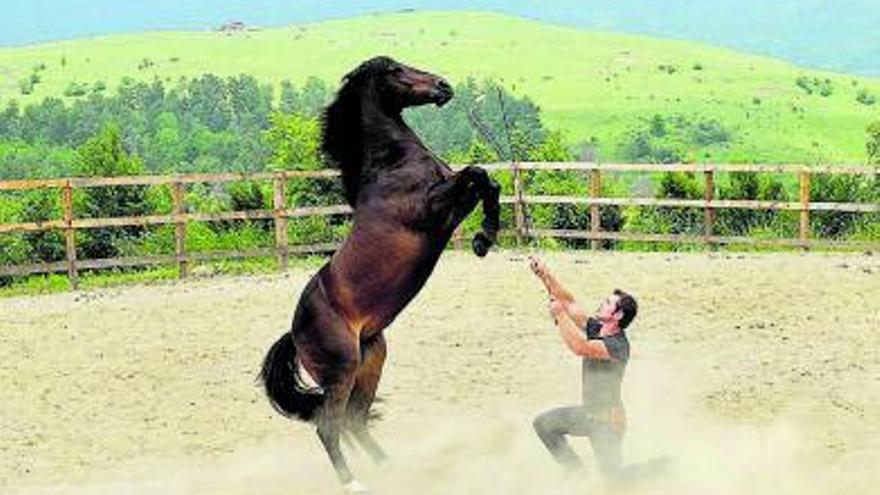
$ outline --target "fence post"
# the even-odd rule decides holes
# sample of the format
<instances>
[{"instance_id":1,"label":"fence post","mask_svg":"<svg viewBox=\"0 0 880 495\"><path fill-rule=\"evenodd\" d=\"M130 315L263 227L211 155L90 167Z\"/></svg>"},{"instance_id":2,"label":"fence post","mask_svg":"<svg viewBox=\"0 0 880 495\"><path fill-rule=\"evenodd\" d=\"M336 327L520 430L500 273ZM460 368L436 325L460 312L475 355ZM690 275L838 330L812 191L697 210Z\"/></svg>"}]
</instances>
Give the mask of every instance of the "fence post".
<instances>
[{"instance_id":1,"label":"fence post","mask_svg":"<svg viewBox=\"0 0 880 495\"><path fill-rule=\"evenodd\" d=\"M287 217L285 212L286 206L285 192L286 180L286 174L281 172L274 178L274 209L273 213L275 228L278 263L280 271L287 271L289 264L289 258Z\"/></svg>"},{"instance_id":2,"label":"fence post","mask_svg":"<svg viewBox=\"0 0 880 495\"><path fill-rule=\"evenodd\" d=\"M525 228L525 220L523 194L523 188L521 172L519 166L515 161L510 165L512 166L514 183L514 200L515 228L516 242L518 246L522 245Z\"/></svg>"},{"instance_id":3,"label":"fence post","mask_svg":"<svg viewBox=\"0 0 880 495\"><path fill-rule=\"evenodd\" d=\"M600 231L601 225L600 206L597 204L591 204L590 209L591 226L590 230L591 234L591 250L598 250L601 246L600 241L597 237ZM590 191L590 199L596 199L601 197L601 190L602 182L601 171L597 162L595 168L591 170Z\"/></svg>"},{"instance_id":4,"label":"fence post","mask_svg":"<svg viewBox=\"0 0 880 495\"><path fill-rule=\"evenodd\" d=\"M79 283L76 262L77 257L76 253L75 232L73 225L72 182L67 180L63 189L63 207L64 221L66 225L65 230L66 252L69 284L72 290L77 290Z\"/></svg>"},{"instance_id":5,"label":"fence post","mask_svg":"<svg viewBox=\"0 0 880 495\"><path fill-rule=\"evenodd\" d=\"M704 208L704 224L703 228L705 246L715 246L711 239L714 233L715 213L715 209L710 204L714 199L714 192L715 188L714 177L714 171L711 169L706 169L704 173L705 182L704 199L707 203Z\"/></svg>"},{"instance_id":6,"label":"fence post","mask_svg":"<svg viewBox=\"0 0 880 495\"><path fill-rule=\"evenodd\" d=\"M183 279L187 277L189 272L186 250L187 220L182 216L186 213L185 196L185 186L182 182L176 181L172 185L172 193L175 222L175 254L177 259L179 274L179 278Z\"/></svg>"},{"instance_id":7,"label":"fence post","mask_svg":"<svg viewBox=\"0 0 880 495\"><path fill-rule=\"evenodd\" d=\"M809 248L810 214L809 210L810 194L810 171L804 168L800 173L799 179L800 187L800 219L799 238L802 246L805 250Z\"/></svg>"}]
</instances>

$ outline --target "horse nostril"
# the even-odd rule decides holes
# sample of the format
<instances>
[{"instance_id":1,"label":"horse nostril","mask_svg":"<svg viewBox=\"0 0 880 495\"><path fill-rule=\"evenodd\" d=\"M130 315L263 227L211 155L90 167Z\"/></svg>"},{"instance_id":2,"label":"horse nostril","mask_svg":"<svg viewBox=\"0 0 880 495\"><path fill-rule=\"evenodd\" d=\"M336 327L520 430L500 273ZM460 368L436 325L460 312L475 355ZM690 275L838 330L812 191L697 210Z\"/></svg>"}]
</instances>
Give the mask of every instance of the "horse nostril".
<instances>
[{"instance_id":1,"label":"horse nostril","mask_svg":"<svg viewBox=\"0 0 880 495\"><path fill-rule=\"evenodd\" d=\"M453 96L453 89L446 81L441 79L436 84L434 91L433 90L435 102L438 106L441 106L448 102Z\"/></svg>"}]
</instances>

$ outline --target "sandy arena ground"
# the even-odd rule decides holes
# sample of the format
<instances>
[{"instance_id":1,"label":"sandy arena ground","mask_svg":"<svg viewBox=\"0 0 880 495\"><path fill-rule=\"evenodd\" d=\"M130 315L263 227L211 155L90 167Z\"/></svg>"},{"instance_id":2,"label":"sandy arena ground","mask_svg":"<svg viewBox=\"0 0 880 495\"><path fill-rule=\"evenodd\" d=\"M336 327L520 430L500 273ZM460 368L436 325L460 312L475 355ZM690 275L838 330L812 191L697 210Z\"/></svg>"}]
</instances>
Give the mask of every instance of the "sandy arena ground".
<instances>
[{"instance_id":1,"label":"sandy arena ground","mask_svg":"<svg viewBox=\"0 0 880 495\"><path fill-rule=\"evenodd\" d=\"M631 462L665 454L675 459L672 471L652 486L632 493L719 494L874 494L880 482L880 257L876 255L724 254L636 254L579 252L547 255L549 266L591 307L615 286L629 290L639 298L641 311L630 333L634 353L623 386L629 421L624 453ZM310 426L285 420L272 411L253 381L265 350L287 327L301 287L314 270L296 270L284 275L209 279L72 294L0 299L0 494L322 495L339 493L334 474ZM528 270L523 253L501 251L481 260L464 253L447 253L426 288L387 332L390 351L374 430L393 458L377 468L359 450L347 449L355 472L380 495L503 494L523 495L607 493L593 470L581 479L565 479L533 435L530 421L544 408L578 401L581 363L565 350L547 315L544 292ZM588 442L576 439L575 446L588 460L592 457Z\"/></svg>"}]
</instances>

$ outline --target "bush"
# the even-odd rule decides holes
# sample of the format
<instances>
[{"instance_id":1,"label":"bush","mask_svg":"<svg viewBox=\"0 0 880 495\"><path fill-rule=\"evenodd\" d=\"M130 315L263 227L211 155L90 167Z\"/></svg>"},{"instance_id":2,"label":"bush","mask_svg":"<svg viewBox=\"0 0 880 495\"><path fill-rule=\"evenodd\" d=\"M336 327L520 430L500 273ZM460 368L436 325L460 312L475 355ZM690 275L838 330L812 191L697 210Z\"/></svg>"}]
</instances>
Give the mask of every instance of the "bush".
<instances>
[{"instance_id":1,"label":"bush","mask_svg":"<svg viewBox=\"0 0 880 495\"><path fill-rule=\"evenodd\" d=\"M855 175L841 175L819 174L812 177L810 183L810 202L839 202L880 203L880 182L874 178ZM867 215L860 213L830 212L811 212L811 227L814 234L823 238L840 238L851 234L871 218Z\"/></svg>"},{"instance_id":2,"label":"bush","mask_svg":"<svg viewBox=\"0 0 880 495\"><path fill-rule=\"evenodd\" d=\"M713 145L726 144L730 142L732 138L732 133L717 120L712 119L710 120L702 120L691 126L691 136L692 142L702 147Z\"/></svg>"},{"instance_id":3,"label":"bush","mask_svg":"<svg viewBox=\"0 0 880 495\"><path fill-rule=\"evenodd\" d=\"M797 87L801 88L804 92L808 94L812 94L813 90L812 86L809 79L805 76L799 76L795 83Z\"/></svg>"},{"instance_id":4,"label":"bush","mask_svg":"<svg viewBox=\"0 0 880 495\"><path fill-rule=\"evenodd\" d=\"M33 92L34 84L31 78L29 78L20 80L19 85L20 91L22 95L29 95Z\"/></svg>"},{"instance_id":5,"label":"bush","mask_svg":"<svg viewBox=\"0 0 880 495\"><path fill-rule=\"evenodd\" d=\"M90 89L88 85L84 83L71 82L64 91L64 95L68 97L77 97L86 95Z\"/></svg>"},{"instance_id":6,"label":"bush","mask_svg":"<svg viewBox=\"0 0 880 495\"><path fill-rule=\"evenodd\" d=\"M628 232L641 233L678 234L698 235L702 233L702 211L694 208L666 207L630 207L625 210L622 216L624 221L623 230ZM667 172L661 178L655 197L671 199L702 199L703 195L701 184L693 173ZM626 242L622 248L627 249L666 250L685 250L691 248L686 245L667 243L652 243Z\"/></svg>"},{"instance_id":7,"label":"bush","mask_svg":"<svg viewBox=\"0 0 880 495\"><path fill-rule=\"evenodd\" d=\"M694 173L667 172L663 174L657 196L658 198L691 199L701 199L703 194L701 186ZM657 213L668 226L665 232L685 234L699 234L702 230L702 212L692 208L657 208Z\"/></svg>"},{"instance_id":8,"label":"bush","mask_svg":"<svg viewBox=\"0 0 880 495\"><path fill-rule=\"evenodd\" d=\"M243 182L231 183L226 187L230 200L230 207L232 211L243 211L272 209L274 195L271 184L252 182ZM266 219L264 220L253 220L253 225L266 231L272 230L273 226L272 220ZM227 229L233 228L240 222L234 221L222 221L221 224Z\"/></svg>"},{"instance_id":9,"label":"bush","mask_svg":"<svg viewBox=\"0 0 880 495\"><path fill-rule=\"evenodd\" d=\"M619 153L624 159L636 162L663 163L682 163L694 149L716 146L727 146L733 141L734 133L717 120L686 116L678 114L667 116L656 114L649 118L643 119L622 138Z\"/></svg>"},{"instance_id":10,"label":"bush","mask_svg":"<svg viewBox=\"0 0 880 495\"><path fill-rule=\"evenodd\" d=\"M833 84L831 80L827 78L821 80L817 77L813 77L812 79L802 75L797 78L795 84L809 95L818 92L821 96L826 97L830 96L833 92Z\"/></svg>"},{"instance_id":11,"label":"bush","mask_svg":"<svg viewBox=\"0 0 880 495\"><path fill-rule=\"evenodd\" d=\"M667 132L666 125L665 121L661 115L655 114L651 119L649 125L650 130L650 134L655 137L662 137L666 136Z\"/></svg>"},{"instance_id":12,"label":"bush","mask_svg":"<svg viewBox=\"0 0 880 495\"><path fill-rule=\"evenodd\" d=\"M867 89L861 89L857 94L856 101L864 105L868 106L872 105L877 101L874 95L870 93Z\"/></svg>"},{"instance_id":13,"label":"bush","mask_svg":"<svg viewBox=\"0 0 880 495\"><path fill-rule=\"evenodd\" d=\"M329 242L340 238L340 233L347 232L348 227L344 227L339 230L335 227L330 218L317 216L290 219L288 223L289 231L288 241L291 246L298 245L305 245Z\"/></svg>"},{"instance_id":14,"label":"bush","mask_svg":"<svg viewBox=\"0 0 880 495\"><path fill-rule=\"evenodd\" d=\"M27 192L24 201L24 206L22 214L22 222L38 222L50 220L56 220L62 218L62 213L59 201L59 190L35 190ZM65 258L65 242L60 231L44 231L42 232L31 232L23 234L24 241L29 245L29 261L50 262L59 261Z\"/></svg>"},{"instance_id":15,"label":"bush","mask_svg":"<svg viewBox=\"0 0 880 495\"><path fill-rule=\"evenodd\" d=\"M868 162L874 164L880 164L880 120L878 120L869 125L866 130L867 134L868 134L866 142L866 153L868 158Z\"/></svg>"},{"instance_id":16,"label":"bush","mask_svg":"<svg viewBox=\"0 0 880 495\"><path fill-rule=\"evenodd\" d=\"M719 199L733 199L786 201L788 198L782 182L773 178L753 173L740 173L736 172L730 174L728 184L720 184L718 195ZM747 235L754 230L767 228L776 222L790 219L790 215L786 215L785 212L776 211L733 209L718 209L716 213L715 231L722 235Z\"/></svg>"}]
</instances>

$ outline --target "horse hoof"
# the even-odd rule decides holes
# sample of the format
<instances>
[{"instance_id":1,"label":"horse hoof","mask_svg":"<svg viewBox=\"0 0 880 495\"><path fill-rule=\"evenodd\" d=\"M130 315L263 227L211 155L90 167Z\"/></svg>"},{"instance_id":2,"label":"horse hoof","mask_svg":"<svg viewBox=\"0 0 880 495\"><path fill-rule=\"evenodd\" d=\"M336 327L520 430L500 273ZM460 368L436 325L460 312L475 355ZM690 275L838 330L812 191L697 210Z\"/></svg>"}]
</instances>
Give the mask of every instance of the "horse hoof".
<instances>
[{"instance_id":1,"label":"horse hoof","mask_svg":"<svg viewBox=\"0 0 880 495\"><path fill-rule=\"evenodd\" d=\"M368 495L372 493L368 488L357 480L352 480L343 486L345 493L355 495Z\"/></svg>"},{"instance_id":2,"label":"horse hoof","mask_svg":"<svg viewBox=\"0 0 880 495\"><path fill-rule=\"evenodd\" d=\"M472 241L472 247L475 254L479 257L485 257L489 250L492 244L490 240L486 235L479 231L474 237Z\"/></svg>"}]
</instances>

